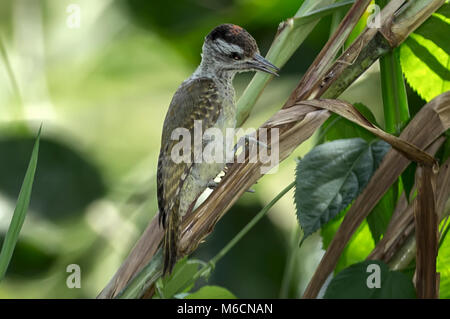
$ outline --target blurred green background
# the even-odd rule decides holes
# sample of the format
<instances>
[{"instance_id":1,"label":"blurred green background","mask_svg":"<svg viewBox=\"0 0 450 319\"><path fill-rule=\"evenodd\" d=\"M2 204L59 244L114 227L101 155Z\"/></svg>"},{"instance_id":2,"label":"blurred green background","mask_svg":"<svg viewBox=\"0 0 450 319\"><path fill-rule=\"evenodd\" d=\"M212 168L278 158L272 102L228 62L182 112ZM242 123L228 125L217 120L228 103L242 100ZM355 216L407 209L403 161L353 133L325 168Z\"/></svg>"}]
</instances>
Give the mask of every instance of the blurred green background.
<instances>
[{"instance_id":1,"label":"blurred green background","mask_svg":"<svg viewBox=\"0 0 450 319\"><path fill-rule=\"evenodd\" d=\"M46 0L2 0L0 4L0 37L2 45L2 58L0 62L0 242L7 229L29 158L37 128L43 122L43 131L38 165L29 212L5 280L0 284L0 298L94 298L108 282L156 211L155 173L163 119L173 94L181 82L194 71L199 62L203 38L212 28L221 23L236 23L247 29L257 41L263 54L267 52L280 22L294 15L302 1L296 0L215 0L150 1L144 0ZM288 297L300 296L323 253L321 237L316 234L299 249L290 249L298 243L292 239L298 230L291 191L270 212L235 248L219 262L209 282L227 288L239 298L275 298L279 296L288 255L294 250L296 265ZM255 186L256 194L245 194L224 218L194 256L207 262L266 204L294 178L295 158L304 155L314 144L314 136L284 162L276 174L267 175ZM275 80L270 83L259 100L245 126L256 128L281 106L330 35L331 16L322 20ZM340 97L351 102L362 102L372 110L381 124L383 113L377 63ZM81 268L81 289L68 289L66 266L77 263ZM234 81L239 96L253 74L241 74ZM80 26L74 28L71 22L71 3L80 9ZM419 106L424 103L408 88L410 104Z\"/></svg>"}]
</instances>

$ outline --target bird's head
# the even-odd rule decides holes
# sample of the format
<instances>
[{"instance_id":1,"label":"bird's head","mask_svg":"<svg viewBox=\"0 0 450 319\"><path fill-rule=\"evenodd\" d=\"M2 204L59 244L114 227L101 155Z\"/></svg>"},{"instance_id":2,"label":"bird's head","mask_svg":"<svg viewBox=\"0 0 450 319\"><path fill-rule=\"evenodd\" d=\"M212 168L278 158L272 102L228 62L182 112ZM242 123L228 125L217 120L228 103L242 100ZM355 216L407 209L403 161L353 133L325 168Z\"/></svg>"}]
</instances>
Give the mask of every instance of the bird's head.
<instances>
[{"instance_id":1,"label":"bird's head","mask_svg":"<svg viewBox=\"0 0 450 319\"><path fill-rule=\"evenodd\" d=\"M255 71L261 71L275 75L279 69L260 55L256 41L246 30L239 26L231 24L222 24L213 29L206 37L204 43L202 56L203 60L210 64L214 64L214 67L226 71L236 72Z\"/></svg>"}]
</instances>

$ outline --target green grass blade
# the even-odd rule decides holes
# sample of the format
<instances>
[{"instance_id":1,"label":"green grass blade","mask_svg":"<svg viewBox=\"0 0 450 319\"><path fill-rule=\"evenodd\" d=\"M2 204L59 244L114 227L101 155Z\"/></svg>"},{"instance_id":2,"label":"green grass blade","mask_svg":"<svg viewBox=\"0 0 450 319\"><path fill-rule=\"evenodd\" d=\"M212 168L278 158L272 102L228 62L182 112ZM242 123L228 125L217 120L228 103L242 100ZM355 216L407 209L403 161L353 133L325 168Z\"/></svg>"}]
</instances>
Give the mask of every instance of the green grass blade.
<instances>
[{"instance_id":1,"label":"green grass blade","mask_svg":"<svg viewBox=\"0 0 450 319\"><path fill-rule=\"evenodd\" d=\"M18 240L20 231L24 222L28 208L30 200L35 173L37 164L41 129L40 127L36 140L22 186L18 198L12 219L4 240L0 254L0 282L4 277L6 272Z\"/></svg>"}]
</instances>

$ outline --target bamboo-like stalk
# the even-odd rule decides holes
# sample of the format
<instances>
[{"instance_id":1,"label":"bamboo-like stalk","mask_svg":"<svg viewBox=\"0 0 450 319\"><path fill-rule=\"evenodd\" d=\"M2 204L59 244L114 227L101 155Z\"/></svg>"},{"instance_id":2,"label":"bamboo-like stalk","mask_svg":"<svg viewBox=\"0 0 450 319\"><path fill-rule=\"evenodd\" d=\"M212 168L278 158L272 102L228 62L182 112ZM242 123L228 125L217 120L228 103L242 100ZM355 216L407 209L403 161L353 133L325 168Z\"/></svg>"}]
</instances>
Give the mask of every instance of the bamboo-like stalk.
<instances>
[{"instance_id":1,"label":"bamboo-like stalk","mask_svg":"<svg viewBox=\"0 0 450 319\"><path fill-rule=\"evenodd\" d=\"M211 272L215 266L215 264L231 250L238 242L241 239L258 223L277 202L289 191L294 187L295 183L294 181L287 186L280 192L259 212L253 217L251 221L242 228L237 235L233 237L227 245L223 248L206 264L192 277L187 286L193 283L204 274Z\"/></svg>"},{"instance_id":2,"label":"bamboo-like stalk","mask_svg":"<svg viewBox=\"0 0 450 319\"><path fill-rule=\"evenodd\" d=\"M412 14L408 10L402 11L408 13L408 22L400 14L399 25L394 17L397 10L405 1L391 0L382 13L382 30L367 29L344 54L311 85L309 90L305 90L301 87L294 91L283 109L266 122L263 127L275 127L280 129L280 161L284 160L295 148L310 136L323 123L330 113L306 104L295 107L300 99L309 99L323 95L334 99L375 61L383 54L401 43L406 37L416 27L444 1L422 1L418 4L412 3L408 8L416 10L418 5L426 4ZM261 163L235 163L229 170L226 176L215 190L201 206L196 210L195 214L187 215L183 222L184 231L181 237L180 253L187 254L193 251L197 246L212 230L217 222L243 193L262 176L260 170ZM146 236L141 237L137 245L138 250L144 250L145 243L149 241L153 247L160 242L162 235L155 218L148 227L155 232L146 232ZM128 281L132 272L128 271L126 276L117 276L104 291L100 297L111 297L117 293L119 287ZM134 266L128 269L136 268L136 264L145 265L152 255L147 249L144 254L135 253L137 260L133 260ZM320 277L315 286L321 287L323 281ZM423 127L415 128L415 134L420 133ZM394 160L404 158L395 153ZM319 274L330 273L319 268ZM316 296L316 291L311 291L310 296ZM335 261L331 261L331 269L334 268ZM298 92L306 92L299 97ZM344 26L351 29L351 24ZM335 37L329 41L336 41ZM325 65L330 64L324 60ZM151 262L157 263L156 259Z\"/></svg>"},{"instance_id":3,"label":"bamboo-like stalk","mask_svg":"<svg viewBox=\"0 0 450 319\"><path fill-rule=\"evenodd\" d=\"M399 49L395 48L392 52L387 53L384 57L380 58L380 73L382 90L383 106L386 132L398 135L402 127L409 120L409 112L405 86L399 59Z\"/></svg>"},{"instance_id":4,"label":"bamboo-like stalk","mask_svg":"<svg viewBox=\"0 0 450 319\"><path fill-rule=\"evenodd\" d=\"M328 68L333 61L339 49L344 45L345 41L363 14L372 0L361 0L356 2L345 16L332 36L322 49L306 73L302 78L299 84L285 104L283 108L289 107L299 100L303 100L307 97L312 98L316 97L309 94L310 90L318 81L318 79L323 78L326 68Z\"/></svg>"},{"instance_id":5,"label":"bamboo-like stalk","mask_svg":"<svg viewBox=\"0 0 450 319\"><path fill-rule=\"evenodd\" d=\"M387 133L398 135L403 126L409 119L409 111L405 85L399 59L399 48L395 48L379 59L380 69L380 76L382 93L384 116L384 128ZM387 0L376 0L376 3L382 7L386 6Z\"/></svg>"},{"instance_id":6,"label":"bamboo-like stalk","mask_svg":"<svg viewBox=\"0 0 450 319\"><path fill-rule=\"evenodd\" d=\"M294 17L282 23L279 28L278 32L266 57L277 65L281 66L286 62L300 44L312 30L316 24L316 19L332 12L333 10L347 7L352 1L344 1L338 4L326 7L320 7L320 6L331 2L328 0L319 1L315 0L305 1ZM110 298L116 296L118 292L124 288L134 275L146 265L155 253L163 235L162 230L154 218L150 223L143 235L140 238L125 261L108 284L99 295L98 298ZM237 119L238 125L242 124L249 114L261 91L272 77L257 73L239 100L237 105L238 109Z\"/></svg>"}]
</instances>

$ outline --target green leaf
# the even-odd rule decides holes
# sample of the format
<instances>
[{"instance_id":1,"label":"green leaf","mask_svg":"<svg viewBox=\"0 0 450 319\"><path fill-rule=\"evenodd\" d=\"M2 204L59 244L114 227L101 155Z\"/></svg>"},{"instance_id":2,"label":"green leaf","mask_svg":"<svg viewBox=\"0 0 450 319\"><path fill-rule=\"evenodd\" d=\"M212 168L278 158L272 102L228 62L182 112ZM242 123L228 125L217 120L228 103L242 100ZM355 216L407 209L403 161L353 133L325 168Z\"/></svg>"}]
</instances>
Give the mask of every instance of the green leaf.
<instances>
[{"instance_id":1,"label":"green leaf","mask_svg":"<svg viewBox=\"0 0 450 319\"><path fill-rule=\"evenodd\" d=\"M450 4L446 3L440 9L424 22L415 32L410 35L400 48L400 59L403 72L409 84L422 98L428 102L439 94L450 90L450 41L448 41L448 36L450 32Z\"/></svg>"},{"instance_id":2,"label":"green leaf","mask_svg":"<svg viewBox=\"0 0 450 319\"><path fill-rule=\"evenodd\" d=\"M446 161L450 156L450 129L447 129L443 136L446 138L446 139L444 143L440 148L436 154L435 158L439 159L440 165L441 165L446 162Z\"/></svg>"},{"instance_id":3,"label":"green leaf","mask_svg":"<svg viewBox=\"0 0 450 319\"><path fill-rule=\"evenodd\" d=\"M335 269L335 275L351 265L364 260L368 256L375 246L372 234L371 233L367 221L364 220L354 233L340 256ZM337 216L339 217L334 219L322 227L321 232L323 243L323 249L328 249L328 247L341 224L346 212L351 206L349 206Z\"/></svg>"},{"instance_id":4,"label":"green leaf","mask_svg":"<svg viewBox=\"0 0 450 319\"><path fill-rule=\"evenodd\" d=\"M322 244L322 248L323 250L327 250L334 236L338 230L347 212L351 207L351 205L349 205L349 206L339 213L335 218L331 220L326 224L322 226L321 230ZM360 231L361 224L360 226L355 232L355 233L352 238ZM348 242L350 243L352 239Z\"/></svg>"},{"instance_id":5,"label":"green leaf","mask_svg":"<svg viewBox=\"0 0 450 319\"><path fill-rule=\"evenodd\" d=\"M177 262L171 275L166 277L161 278L157 283L157 290L159 297L164 298L172 298L177 294L189 291L193 286L193 284L189 284L191 278L196 274L200 267L201 262L197 260L190 260L186 257Z\"/></svg>"},{"instance_id":6,"label":"green leaf","mask_svg":"<svg viewBox=\"0 0 450 319\"><path fill-rule=\"evenodd\" d=\"M437 271L440 275L440 282L439 295L441 299L446 299L450 298L450 236L447 234L439 248L437 262ZM441 223L442 226L446 220L444 218L444 222ZM448 224L447 227L450 227Z\"/></svg>"},{"instance_id":7,"label":"green leaf","mask_svg":"<svg viewBox=\"0 0 450 319\"><path fill-rule=\"evenodd\" d=\"M415 182L415 174L417 166L416 162L411 162L401 175L402 182L405 194L408 202L410 202L411 192L414 186Z\"/></svg>"},{"instance_id":8,"label":"green leaf","mask_svg":"<svg viewBox=\"0 0 450 319\"><path fill-rule=\"evenodd\" d=\"M395 208L396 201L396 193L393 187L398 187L395 182L388 190L367 217L367 221L373 238L376 244L381 238L381 237L385 232L390 221L392 215Z\"/></svg>"},{"instance_id":9,"label":"green leaf","mask_svg":"<svg viewBox=\"0 0 450 319\"><path fill-rule=\"evenodd\" d=\"M335 141L319 145L307 154L297 165L296 176L295 200L298 220L304 232L303 240L333 218L350 204L365 187L390 146L383 141L377 140L369 143L360 138L354 138Z\"/></svg>"},{"instance_id":10,"label":"green leaf","mask_svg":"<svg viewBox=\"0 0 450 319\"><path fill-rule=\"evenodd\" d=\"M225 288L218 286L204 286L197 291L185 297L185 299L236 299L236 298L230 291Z\"/></svg>"},{"instance_id":11,"label":"green leaf","mask_svg":"<svg viewBox=\"0 0 450 319\"><path fill-rule=\"evenodd\" d=\"M371 14L367 9L362 15L353 29L349 35L346 41L345 40L344 48L347 49L362 32L366 27L367 26L367 22Z\"/></svg>"},{"instance_id":12,"label":"green leaf","mask_svg":"<svg viewBox=\"0 0 450 319\"><path fill-rule=\"evenodd\" d=\"M31 195L34 178L37 165L41 127L38 132L29 163L20 191L15 209L12 217L11 222L5 237L0 254L0 282L4 277L5 275L19 237L19 235L25 219L29 204Z\"/></svg>"},{"instance_id":13,"label":"green leaf","mask_svg":"<svg viewBox=\"0 0 450 319\"><path fill-rule=\"evenodd\" d=\"M353 265L345 269L333 278L326 290L324 298L336 299L337 298L360 299L403 299L416 298L414 286L408 276L400 272L394 271L389 271L388 266L384 263L379 261L368 260ZM379 279L379 286L377 285L377 276Z\"/></svg>"},{"instance_id":14,"label":"green leaf","mask_svg":"<svg viewBox=\"0 0 450 319\"><path fill-rule=\"evenodd\" d=\"M327 141L331 141L339 139L353 138L358 137L362 138L368 142L375 139L375 135L358 125L338 115L333 113L324 123L321 128L321 137L318 139L320 143ZM354 106L372 123L379 126L372 112L364 104L360 103L355 103Z\"/></svg>"}]
</instances>

